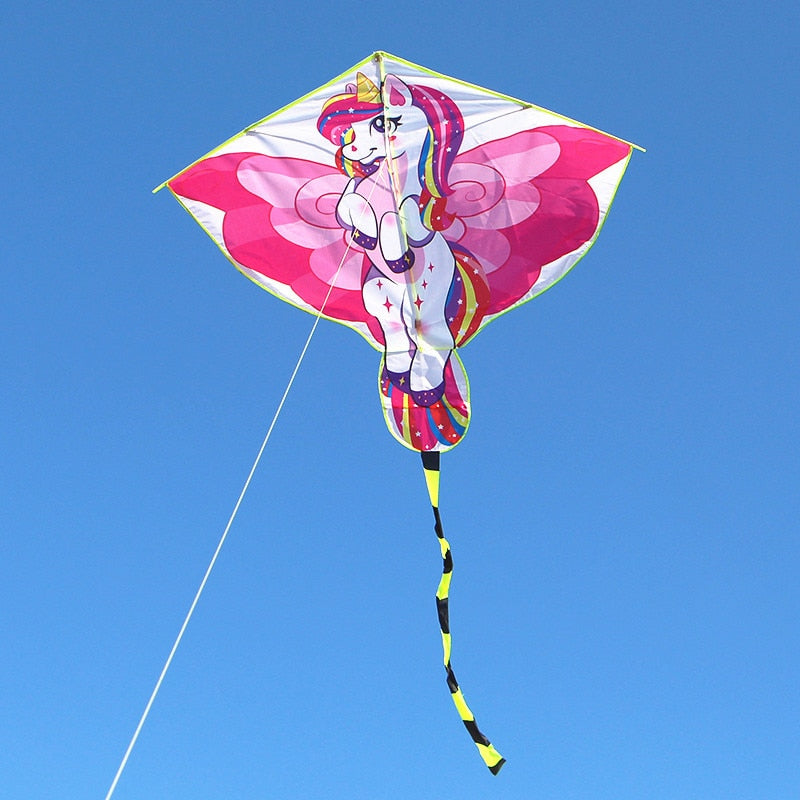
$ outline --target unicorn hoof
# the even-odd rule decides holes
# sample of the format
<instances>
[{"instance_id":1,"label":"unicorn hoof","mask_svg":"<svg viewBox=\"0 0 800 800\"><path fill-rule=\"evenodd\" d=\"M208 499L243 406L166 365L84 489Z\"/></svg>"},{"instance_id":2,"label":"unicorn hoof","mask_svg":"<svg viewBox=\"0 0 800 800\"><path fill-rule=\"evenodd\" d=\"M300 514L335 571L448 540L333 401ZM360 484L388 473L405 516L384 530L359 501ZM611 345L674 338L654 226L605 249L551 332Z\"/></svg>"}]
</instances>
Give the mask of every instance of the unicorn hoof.
<instances>
[{"instance_id":1,"label":"unicorn hoof","mask_svg":"<svg viewBox=\"0 0 800 800\"><path fill-rule=\"evenodd\" d=\"M445 383L444 381L433 389L416 391L410 390L410 394L415 403L420 406L427 407L431 406L440 400L445 391Z\"/></svg>"},{"instance_id":2,"label":"unicorn hoof","mask_svg":"<svg viewBox=\"0 0 800 800\"><path fill-rule=\"evenodd\" d=\"M388 381L399 389L404 392L408 392L409 389L410 373L409 369L403 372L395 372L388 369L384 365L382 376L382 382Z\"/></svg>"},{"instance_id":3,"label":"unicorn hoof","mask_svg":"<svg viewBox=\"0 0 800 800\"><path fill-rule=\"evenodd\" d=\"M373 250L377 247L378 238L364 233L356 228L354 228L352 232L352 241L356 244L368 250Z\"/></svg>"},{"instance_id":4,"label":"unicorn hoof","mask_svg":"<svg viewBox=\"0 0 800 800\"><path fill-rule=\"evenodd\" d=\"M386 259L385 261L387 265L394 273L399 274L407 271L412 268L415 262L415 258L414 251L409 248L406 250L405 254L398 259Z\"/></svg>"}]
</instances>

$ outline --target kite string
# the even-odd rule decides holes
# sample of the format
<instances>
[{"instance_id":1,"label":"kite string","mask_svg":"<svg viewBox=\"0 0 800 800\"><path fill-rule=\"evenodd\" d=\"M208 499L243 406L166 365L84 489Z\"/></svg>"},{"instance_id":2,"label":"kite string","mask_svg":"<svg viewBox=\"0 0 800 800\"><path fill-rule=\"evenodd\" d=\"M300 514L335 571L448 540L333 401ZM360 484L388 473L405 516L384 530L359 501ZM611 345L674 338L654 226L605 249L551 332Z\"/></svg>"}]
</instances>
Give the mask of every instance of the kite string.
<instances>
[{"instance_id":1,"label":"kite string","mask_svg":"<svg viewBox=\"0 0 800 800\"><path fill-rule=\"evenodd\" d=\"M176 652L190 621L237 514L274 429L319 323L353 243L353 233L351 233L344 252L320 308L316 313L314 321L273 417L231 514L176 638L119 766L105 799L110 800L127 763ZM376 180L367 199L368 203L377 185Z\"/></svg>"},{"instance_id":2,"label":"kite string","mask_svg":"<svg viewBox=\"0 0 800 800\"><path fill-rule=\"evenodd\" d=\"M162 683L184 634L226 539L266 447L278 418L281 412L315 331L321 315L316 318L265 436L232 512L178 634L149 699L105 800L110 800L152 706L159 691Z\"/></svg>"}]
</instances>

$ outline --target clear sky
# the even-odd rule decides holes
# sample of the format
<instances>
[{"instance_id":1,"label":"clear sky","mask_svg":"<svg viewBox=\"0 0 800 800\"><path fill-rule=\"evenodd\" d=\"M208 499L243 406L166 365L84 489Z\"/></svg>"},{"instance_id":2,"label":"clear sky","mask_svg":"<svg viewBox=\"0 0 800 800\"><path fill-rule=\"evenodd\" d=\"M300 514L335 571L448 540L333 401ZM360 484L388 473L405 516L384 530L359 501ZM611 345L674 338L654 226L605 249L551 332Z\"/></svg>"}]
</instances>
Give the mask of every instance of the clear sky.
<instances>
[{"instance_id":1,"label":"clear sky","mask_svg":"<svg viewBox=\"0 0 800 800\"><path fill-rule=\"evenodd\" d=\"M243 507L114 796L119 800L205 798L668 800L781 800L800 797L800 596L798 376L798 8L796 3L489 3L149 2L134 4L9 2L0 31L4 207L0 312L0 797L103 799L224 526L313 320L238 275L170 194L151 189L247 125L329 80L376 49L537 104L640 144L596 247L560 285L488 328L461 353L472 381L473 424L463 443L443 459L442 513L456 561L451 606L456 672L481 726L509 761L496 779L485 769L451 705L444 679L434 601L441 563L418 459L385 431L374 386L379 357L352 330L322 323Z\"/></svg>"}]
</instances>

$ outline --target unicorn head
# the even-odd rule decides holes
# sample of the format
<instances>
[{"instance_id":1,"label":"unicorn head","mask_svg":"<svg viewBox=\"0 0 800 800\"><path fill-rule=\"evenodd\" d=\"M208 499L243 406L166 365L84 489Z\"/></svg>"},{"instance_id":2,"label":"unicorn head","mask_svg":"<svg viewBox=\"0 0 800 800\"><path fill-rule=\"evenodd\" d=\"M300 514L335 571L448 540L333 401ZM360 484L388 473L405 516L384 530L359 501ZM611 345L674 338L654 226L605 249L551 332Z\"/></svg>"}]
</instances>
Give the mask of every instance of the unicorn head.
<instances>
[{"instance_id":1,"label":"unicorn head","mask_svg":"<svg viewBox=\"0 0 800 800\"><path fill-rule=\"evenodd\" d=\"M351 155L353 151L352 143L355 137L353 128L364 122L369 122L382 114L383 106L379 90L372 81L361 73L357 73L357 84L347 84L345 94L335 95L325 102L317 122L318 131L337 147L336 162L341 171L350 176L363 177L377 169L378 155L370 161L352 158L345 154L345 147ZM368 152L365 148L364 155Z\"/></svg>"},{"instance_id":2,"label":"unicorn head","mask_svg":"<svg viewBox=\"0 0 800 800\"><path fill-rule=\"evenodd\" d=\"M463 118L455 103L440 91L419 85L408 85L394 75L388 75L380 89L368 78L359 72L356 84L348 84L345 93L330 98L324 105L317 124L321 134L338 146L337 165L346 175L363 177L375 171L388 150L393 159L409 161L409 176L414 178L415 187L405 186L406 192L420 195L420 208L430 228L441 229L450 224L444 212L445 197L451 192L447 179L448 173L463 138Z\"/></svg>"}]
</instances>

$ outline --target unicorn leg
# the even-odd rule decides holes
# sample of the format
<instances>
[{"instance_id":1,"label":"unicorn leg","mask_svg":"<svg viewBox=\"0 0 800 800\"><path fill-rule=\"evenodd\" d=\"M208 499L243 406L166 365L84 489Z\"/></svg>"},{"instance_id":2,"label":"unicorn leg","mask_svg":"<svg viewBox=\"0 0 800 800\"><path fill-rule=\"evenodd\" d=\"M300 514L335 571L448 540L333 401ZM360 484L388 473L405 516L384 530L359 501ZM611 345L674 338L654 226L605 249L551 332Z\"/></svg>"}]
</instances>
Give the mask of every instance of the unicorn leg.
<instances>
[{"instance_id":1,"label":"unicorn leg","mask_svg":"<svg viewBox=\"0 0 800 800\"><path fill-rule=\"evenodd\" d=\"M403 301L405 294L405 285L395 283L379 273L376 269L371 269L361 290L366 310L378 320L384 335L385 345L385 367L393 381L399 385L405 384L407 389L408 377L414 348L407 332L407 323L403 309Z\"/></svg>"},{"instance_id":2,"label":"unicorn leg","mask_svg":"<svg viewBox=\"0 0 800 800\"><path fill-rule=\"evenodd\" d=\"M377 219L373 210L366 199L355 190L356 183L355 179L351 179L337 204L336 211L337 221L346 230L354 230L354 238L356 243L368 249L374 249L377 243L378 229Z\"/></svg>"},{"instance_id":3,"label":"unicorn leg","mask_svg":"<svg viewBox=\"0 0 800 800\"><path fill-rule=\"evenodd\" d=\"M413 246L418 247L428 244L435 235L434 231L428 229L423 223L420 214L418 203L418 197L416 195L406 197L403 201L400 207L400 215L402 223L407 239Z\"/></svg>"},{"instance_id":4,"label":"unicorn leg","mask_svg":"<svg viewBox=\"0 0 800 800\"><path fill-rule=\"evenodd\" d=\"M442 237L438 236L424 251L427 266L413 285L411 295L406 298L407 306L413 309L415 318L413 327L409 328L409 335L416 347L410 371L410 385L416 401L425 406L437 401L444 390L444 370L454 347L454 340L445 316L445 307L455 268L455 263L451 251Z\"/></svg>"},{"instance_id":5,"label":"unicorn leg","mask_svg":"<svg viewBox=\"0 0 800 800\"><path fill-rule=\"evenodd\" d=\"M414 400L418 405L429 406L438 401L445 391L444 369L453 350L441 351L417 349L409 376L410 392ZM433 375L439 378L438 382Z\"/></svg>"},{"instance_id":6,"label":"unicorn leg","mask_svg":"<svg viewBox=\"0 0 800 800\"><path fill-rule=\"evenodd\" d=\"M385 213L381 218L379 237L381 253L386 264L394 273L403 273L411 270L415 263L415 252L409 245L409 241L401 225L399 216L395 211Z\"/></svg>"}]
</instances>

